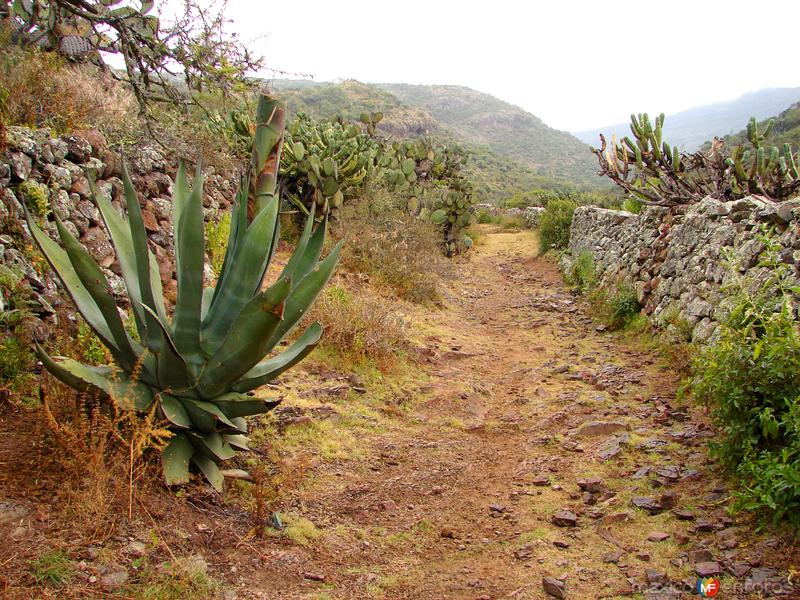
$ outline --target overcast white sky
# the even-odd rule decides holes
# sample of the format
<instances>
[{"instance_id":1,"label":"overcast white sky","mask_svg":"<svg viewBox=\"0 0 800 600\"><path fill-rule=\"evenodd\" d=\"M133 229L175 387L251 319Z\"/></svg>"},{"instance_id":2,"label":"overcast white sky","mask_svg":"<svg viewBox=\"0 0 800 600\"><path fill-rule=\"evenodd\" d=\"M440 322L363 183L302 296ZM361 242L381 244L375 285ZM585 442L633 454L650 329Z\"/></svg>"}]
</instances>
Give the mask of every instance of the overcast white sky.
<instances>
[{"instance_id":1,"label":"overcast white sky","mask_svg":"<svg viewBox=\"0 0 800 600\"><path fill-rule=\"evenodd\" d=\"M554 127L572 132L628 120L630 112L675 112L698 105L732 98L765 87L800 86L800 0L666 0L605 0L495 1L407 0L387 2L379 0L301 1L230 0L228 12L233 29L265 56L269 66L285 71L311 74L317 81L351 77L361 81L465 85L523 107Z\"/></svg>"}]
</instances>

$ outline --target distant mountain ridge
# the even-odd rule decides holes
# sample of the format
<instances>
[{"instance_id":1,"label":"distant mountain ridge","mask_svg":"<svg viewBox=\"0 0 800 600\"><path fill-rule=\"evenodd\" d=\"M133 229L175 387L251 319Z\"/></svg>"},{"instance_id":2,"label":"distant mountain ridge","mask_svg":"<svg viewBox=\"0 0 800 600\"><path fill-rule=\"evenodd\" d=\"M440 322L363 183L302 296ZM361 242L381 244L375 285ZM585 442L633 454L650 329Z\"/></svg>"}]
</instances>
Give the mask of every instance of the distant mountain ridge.
<instances>
[{"instance_id":1,"label":"distant mountain ridge","mask_svg":"<svg viewBox=\"0 0 800 600\"><path fill-rule=\"evenodd\" d=\"M489 95L460 86L421 86L398 84L367 84L352 80L336 83L278 79L269 82L276 94L286 100L290 116L302 111L316 118L334 118L338 116L355 122L364 111L380 111L385 115L378 129L397 138L433 135L446 142L463 146L472 156L468 169L475 179L477 200L499 203L518 192L525 192L537 188L553 188L567 186L582 188L608 187L607 182L596 175L597 165L589 147L567 133L550 128L533 115Z\"/></svg>"},{"instance_id":2,"label":"distant mountain ridge","mask_svg":"<svg viewBox=\"0 0 800 600\"><path fill-rule=\"evenodd\" d=\"M340 83L322 82L314 82L302 80L274 80L270 85L286 101L290 115L305 112L319 119L329 119L340 116L349 121L357 121L363 112L382 111L385 119L379 124L379 129L398 138L411 137L441 133L441 124L423 109L404 103L394 95L375 86L366 84L353 80L347 80Z\"/></svg>"},{"instance_id":3,"label":"distant mountain ridge","mask_svg":"<svg viewBox=\"0 0 800 600\"><path fill-rule=\"evenodd\" d=\"M688 151L697 150L707 141L716 136L721 137L739 132L753 115L759 120L777 115L800 100L800 88L767 88L746 94L734 100L709 104L665 116L664 139ZM629 122L574 133L575 137L593 146L599 146L599 134L604 133L608 138L613 134L620 138L630 134ZM652 118L657 113L651 113Z\"/></svg>"},{"instance_id":4,"label":"distant mountain ridge","mask_svg":"<svg viewBox=\"0 0 800 600\"><path fill-rule=\"evenodd\" d=\"M789 143L792 147L794 152L800 149L800 102L797 102L776 116L762 120L758 125L759 131L765 131L767 123L770 119L774 120L774 126L772 131L765 141L765 145L770 146L774 145L780 148L785 143ZM747 130L745 128L735 134L726 136L723 139L729 147L747 143Z\"/></svg>"},{"instance_id":5,"label":"distant mountain ridge","mask_svg":"<svg viewBox=\"0 0 800 600\"><path fill-rule=\"evenodd\" d=\"M546 125L537 117L521 108L486 94L461 86L441 85L378 84L381 88L390 92L408 104L421 107L459 137L467 141L485 145L497 154L527 164L541 173L558 178L566 178L576 181L597 183L597 163L589 148L569 133L554 129Z\"/></svg>"}]
</instances>

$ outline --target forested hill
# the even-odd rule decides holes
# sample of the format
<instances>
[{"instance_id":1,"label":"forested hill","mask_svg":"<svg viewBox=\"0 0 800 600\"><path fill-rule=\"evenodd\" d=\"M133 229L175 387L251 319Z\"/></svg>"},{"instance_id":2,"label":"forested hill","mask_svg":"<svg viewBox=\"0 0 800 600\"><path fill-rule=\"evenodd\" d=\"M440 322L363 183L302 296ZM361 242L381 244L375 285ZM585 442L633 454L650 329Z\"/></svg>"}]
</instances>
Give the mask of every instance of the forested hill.
<instances>
[{"instance_id":1,"label":"forested hill","mask_svg":"<svg viewBox=\"0 0 800 600\"><path fill-rule=\"evenodd\" d=\"M716 136L730 135L741 130L753 116L760 120L776 115L800 100L800 88L767 88L744 95L734 100L701 106L666 116L664 128L664 138L671 143L689 151L697 150L705 142ZM603 132L608 137L614 134L619 138L630 134L630 123L626 122L574 133L576 137L591 145L598 145L598 135Z\"/></svg>"},{"instance_id":2,"label":"forested hill","mask_svg":"<svg viewBox=\"0 0 800 600\"><path fill-rule=\"evenodd\" d=\"M781 146L785 143L789 143L795 148L800 147L800 101L782 112L774 118L774 127L771 133L766 139L766 143L770 145ZM729 146L734 146L740 144L744 144L747 140L747 136L746 127L739 132L735 134L727 136L724 139ZM764 119L759 125L759 131L765 131L766 126L769 119Z\"/></svg>"},{"instance_id":3,"label":"forested hill","mask_svg":"<svg viewBox=\"0 0 800 600\"><path fill-rule=\"evenodd\" d=\"M408 104L423 108L446 127L466 141L485 145L498 154L515 159L554 177L583 182L596 182L597 163L588 146L569 133L554 129L546 125L537 117L520 108L489 95L462 86L438 85L379 84L381 88L390 92Z\"/></svg>"},{"instance_id":4,"label":"forested hill","mask_svg":"<svg viewBox=\"0 0 800 600\"><path fill-rule=\"evenodd\" d=\"M333 118L339 116L355 121L365 111L381 111L384 117L379 126L379 130L398 138L433 135L448 143L454 143L465 148L471 155L468 170L476 184L476 195L479 202L501 203L513 194L538 188L575 187L587 188L606 187L607 183L596 175L596 162L588 147L570 135L547 127L536 117L518 108L487 95L466 88L453 86L412 86L389 84L373 85L351 80L338 83L291 80L275 80L269 83L277 94L287 101L290 116L302 111L316 118Z\"/></svg>"},{"instance_id":5,"label":"forested hill","mask_svg":"<svg viewBox=\"0 0 800 600\"><path fill-rule=\"evenodd\" d=\"M394 95L375 86L369 85L353 80L348 80L341 83L322 83L297 80L276 80L271 83L272 88L286 101L290 116L302 111L320 119L328 119L340 116L351 121L357 121L363 112L382 111L384 117L378 128L396 137L411 137L442 133L442 125L424 110L404 102Z\"/></svg>"}]
</instances>

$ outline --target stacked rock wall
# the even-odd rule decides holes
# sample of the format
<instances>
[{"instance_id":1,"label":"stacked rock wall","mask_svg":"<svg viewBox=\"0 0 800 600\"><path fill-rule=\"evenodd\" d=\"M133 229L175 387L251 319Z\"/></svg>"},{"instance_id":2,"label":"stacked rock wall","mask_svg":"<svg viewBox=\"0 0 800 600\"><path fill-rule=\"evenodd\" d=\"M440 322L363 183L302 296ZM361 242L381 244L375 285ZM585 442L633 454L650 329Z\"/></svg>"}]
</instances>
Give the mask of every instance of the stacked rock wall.
<instances>
[{"instance_id":1,"label":"stacked rock wall","mask_svg":"<svg viewBox=\"0 0 800 600\"><path fill-rule=\"evenodd\" d=\"M524 211L523 216L528 227L533 228L538 227L542 216L545 212L545 208L541 207L533 206L528 206Z\"/></svg>"},{"instance_id":2,"label":"stacked rock wall","mask_svg":"<svg viewBox=\"0 0 800 600\"><path fill-rule=\"evenodd\" d=\"M607 286L623 282L634 286L645 311L657 320L667 310L676 311L692 325L694 339L702 342L711 338L725 312L722 287L733 274L727 265L726 256L730 252L739 274L759 278L765 274L758 264L764 245L758 238L765 226L771 229L781 245L780 259L791 266L800 280L800 199L776 205L755 197L725 203L709 198L682 210L648 207L639 215L589 206L576 208L571 228L570 253L572 259L587 251L591 253L601 284Z\"/></svg>"},{"instance_id":3,"label":"stacked rock wall","mask_svg":"<svg viewBox=\"0 0 800 600\"><path fill-rule=\"evenodd\" d=\"M115 260L114 251L103 226L92 195L89 179L94 179L98 193L105 196L123 214L122 183L122 160L120 154L111 149L100 131L88 131L56 138L46 129L34 130L23 127L8 127L5 148L0 154L0 218L4 232L0 254L3 263L30 271L19 246L27 243L23 204L34 214L38 208L45 208L50 212L41 219L44 228L54 234L55 228L54 214L58 214L66 226L85 246L102 267L108 270L109 280L115 292L124 290ZM160 150L152 145L132 149L127 157L130 174L138 195L144 221L151 247L157 258L166 295L178 289L173 270L172 225L172 178L175 168ZM209 172L206 176L205 216L207 221L216 220L221 210L228 210L235 188L232 179ZM35 273L29 272L29 279L36 279ZM35 287L46 286L37 280Z\"/></svg>"},{"instance_id":4,"label":"stacked rock wall","mask_svg":"<svg viewBox=\"0 0 800 600\"><path fill-rule=\"evenodd\" d=\"M93 199L89 179L95 179L97 192L106 196L119 211L123 212L122 160L120 154L110 148L100 131L88 131L66 136L53 136L48 129L34 130L22 127L7 127L4 149L0 152L0 263L23 273L41 302L41 314L62 301L47 268L37 261L38 253L32 249L24 217L24 205L33 213L45 209L49 214L37 216L40 222L56 239L54 215L58 214L67 228L83 243L105 271L113 291L122 297L124 286L112 247ZM172 180L176 166L156 146L142 146L126 152L127 165L137 192L151 248L155 254L167 299L174 298L177 288L173 257L171 204ZM235 190L234 178L206 172L204 210L207 221L216 220L221 210L228 209Z\"/></svg>"}]
</instances>

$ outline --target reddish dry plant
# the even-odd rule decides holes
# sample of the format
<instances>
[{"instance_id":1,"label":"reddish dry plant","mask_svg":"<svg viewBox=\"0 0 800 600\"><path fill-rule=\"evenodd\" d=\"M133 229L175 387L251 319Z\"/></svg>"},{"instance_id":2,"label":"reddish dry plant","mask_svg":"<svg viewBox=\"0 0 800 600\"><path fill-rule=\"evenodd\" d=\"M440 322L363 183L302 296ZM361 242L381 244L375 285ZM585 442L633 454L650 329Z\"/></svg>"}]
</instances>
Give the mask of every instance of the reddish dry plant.
<instances>
[{"instance_id":1,"label":"reddish dry plant","mask_svg":"<svg viewBox=\"0 0 800 600\"><path fill-rule=\"evenodd\" d=\"M59 384L49 388L40 388L42 411L49 441L58 448L57 459L64 471L68 503L77 516L98 525L112 514L118 514L124 497L127 518L132 518L137 488L147 481L150 462L148 458L152 451L162 449L171 434L154 408L143 414L125 408L125 399L106 401L65 390Z\"/></svg>"}]
</instances>

